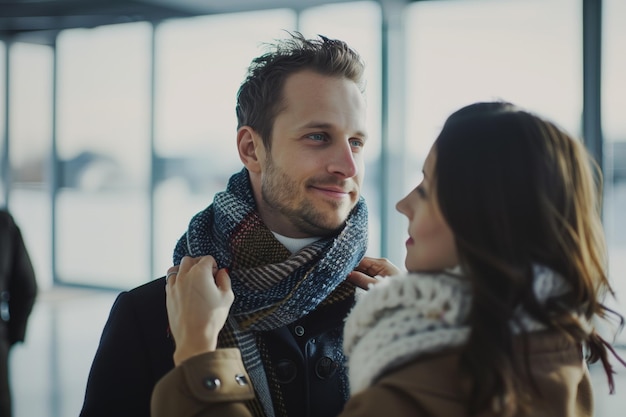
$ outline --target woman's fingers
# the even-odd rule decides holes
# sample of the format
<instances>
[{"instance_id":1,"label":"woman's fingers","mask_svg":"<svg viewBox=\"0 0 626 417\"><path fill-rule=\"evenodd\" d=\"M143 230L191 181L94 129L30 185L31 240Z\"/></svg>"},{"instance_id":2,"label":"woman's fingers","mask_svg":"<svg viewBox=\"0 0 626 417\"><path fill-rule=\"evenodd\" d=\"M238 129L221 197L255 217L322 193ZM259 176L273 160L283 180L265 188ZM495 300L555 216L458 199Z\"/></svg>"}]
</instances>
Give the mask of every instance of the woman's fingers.
<instances>
[{"instance_id":1,"label":"woman's fingers","mask_svg":"<svg viewBox=\"0 0 626 417\"><path fill-rule=\"evenodd\" d=\"M228 273L226 269L218 270L214 257L204 256L199 258L184 257L179 266L168 269L168 274L173 273L168 280L166 287L166 303L170 329L176 343L176 347L174 360L177 364L190 356L212 350L216 348L219 333L224 325L234 298Z\"/></svg>"},{"instance_id":2,"label":"woman's fingers","mask_svg":"<svg viewBox=\"0 0 626 417\"><path fill-rule=\"evenodd\" d=\"M354 270L348 275L347 280L356 286L366 290L378 281L378 278L388 276L399 274L401 271L386 258L380 258L364 257Z\"/></svg>"},{"instance_id":3,"label":"woman's fingers","mask_svg":"<svg viewBox=\"0 0 626 417\"><path fill-rule=\"evenodd\" d=\"M354 270L367 274L372 277L377 276L386 276L397 275L402 271L398 268L386 258L380 258L364 257Z\"/></svg>"},{"instance_id":4,"label":"woman's fingers","mask_svg":"<svg viewBox=\"0 0 626 417\"><path fill-rule=\"evenodd\" d=\"M377 281L377 279L361 272L357 271L353 271L348 275L347 280L349 282L360 288L367 290L369 286L375 284Z\"/></svg>"},{"instance_id":5,"label":"woman's fingers","mask_svg":"<svg viewBox=\"0 0 626 417\"><path fill-rule=\"evenodd\" d=\"M229 298L231 303L234 301L234 294L232 290L230 277L229 276L228 269L224 268L217 271L215 278L215 282L218 287L222 292L223 294Z\"/></svg>"}]
</instances>

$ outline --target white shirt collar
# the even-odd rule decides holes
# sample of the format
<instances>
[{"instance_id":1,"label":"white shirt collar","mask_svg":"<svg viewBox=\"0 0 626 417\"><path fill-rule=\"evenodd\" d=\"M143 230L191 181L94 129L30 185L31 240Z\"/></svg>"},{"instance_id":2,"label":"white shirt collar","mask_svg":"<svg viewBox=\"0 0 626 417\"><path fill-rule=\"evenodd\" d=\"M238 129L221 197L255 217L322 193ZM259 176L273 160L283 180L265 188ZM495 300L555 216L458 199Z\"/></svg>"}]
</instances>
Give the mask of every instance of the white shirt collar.
<instances>
[{"instance_id":1,"label":"white shirt collar","mask_svg":"<svg viewBox=\"0 0 626 417\"><path fill-rule=\"evenodd\" d=\"M294 253L314 242L320 239L320 237L300 238L292 238L285 236L279 234L275 232L272 232L278 241L284 245L291 253Z\"/></svg>"}]
</instances>

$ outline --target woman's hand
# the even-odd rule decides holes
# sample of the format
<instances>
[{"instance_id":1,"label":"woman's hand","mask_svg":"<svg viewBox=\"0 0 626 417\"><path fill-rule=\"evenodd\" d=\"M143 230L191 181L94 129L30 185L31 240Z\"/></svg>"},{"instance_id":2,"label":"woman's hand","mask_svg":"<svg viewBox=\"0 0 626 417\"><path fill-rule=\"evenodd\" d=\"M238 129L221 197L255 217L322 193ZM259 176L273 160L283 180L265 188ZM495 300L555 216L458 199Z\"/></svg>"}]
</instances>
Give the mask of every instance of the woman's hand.
<instances>
[{"instance_id":1,"label":"woman's hand","mask_svg":"<svg viewBox=\"0 0 626 417\"><path fill-rule=\"evenodd\" d=\"M181 261L180 265L168 269L166 284L166 303L170 329L176 343L174 358L175 366L190 357L216 349L219 332L223 327L234 299L229 276L226 268L218 271L215 259L211 256L193 258L186 256Z\"/></svg>"},{"instance_id":2,"label":"woman's hand","mask_svg":"<svg viewBox=\"0 0 626 417\"><path fill-rule=\"evenodd\" d=\"M346 280L361 288L366 290L373 284L377 282L377 277L384 277L399 274L401 271L386 258L378 258L364 257L354 270L348 276Z\"/></svg>"}]
</instances>

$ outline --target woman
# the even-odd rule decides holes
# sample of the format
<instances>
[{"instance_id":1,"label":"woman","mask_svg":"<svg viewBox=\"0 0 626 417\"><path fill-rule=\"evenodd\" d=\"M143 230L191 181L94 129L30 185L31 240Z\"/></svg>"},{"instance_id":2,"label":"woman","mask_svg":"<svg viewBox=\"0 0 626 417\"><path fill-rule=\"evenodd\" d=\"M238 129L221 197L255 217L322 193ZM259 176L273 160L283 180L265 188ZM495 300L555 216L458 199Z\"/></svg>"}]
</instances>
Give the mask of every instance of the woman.
<instances>
[{"instance_id":1,"label":"woman","mask_svg":"<svg viewBox=\"0 0 626 417\"><path fill-rule=\"evenodd\" d=\"M399 416L587 416L593 415L592 391L586 361L602 360L612 391L613 383L606 350L612 350L593 327L597 318L605 318L610 311L601 303L605 295L612 292L606 274L607 264L597 185L584 147L552 123L505 102L469 104L449 117L425 161L423 182L396 205L410 222L405 265L409 273L383 279L360 298L346 322L343 347L349 358L351 397L340 417L392 415ZM217 337L233 299L226 270L214 271L214 261L207 257L199 259L186 258L167 285L168 312L177 348L175 356L177 367L161 380L153 393L153 415L199 415L248 416L243 401L253 395L237 351L216 350ZM382 272L393 272L394 267L386 266Z\"/></svg>"}]
</instances>

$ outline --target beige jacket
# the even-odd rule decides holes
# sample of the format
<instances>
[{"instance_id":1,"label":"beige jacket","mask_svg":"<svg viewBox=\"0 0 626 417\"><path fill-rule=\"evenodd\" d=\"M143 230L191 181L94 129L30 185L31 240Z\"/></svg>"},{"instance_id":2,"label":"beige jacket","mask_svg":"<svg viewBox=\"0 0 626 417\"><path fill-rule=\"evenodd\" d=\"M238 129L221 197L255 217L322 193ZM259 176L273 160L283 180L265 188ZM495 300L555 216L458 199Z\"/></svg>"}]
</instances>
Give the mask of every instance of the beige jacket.
<instances>
[{"instance_id":1,"label":"beige jacket","mask_svg":"<svg viewBox=\"0 0 626 417\"><path fill-rule=\"evenodd\" d=\"M422 357L385 374L370 386L350 399L340 417L367 417L371 416L418 417L423 416L434 417L465 416L469 382L458 373L458 350ZM152 395L152 417L189 417L193 416L248 417L252 416L243 403L254 396L238 350L234 349L223 349L191 358L171 371L159 381ZM530 342L530 366L542 396L533 393L532 417L577 417L593 415L592 391L587 367L583 359L581 347L561 335L550 332L539 332L532 336ZM215 380L220 380L220 385L216 388ZM497 416L493 413L482 416Z\"/></svg>"}]
</instances>

